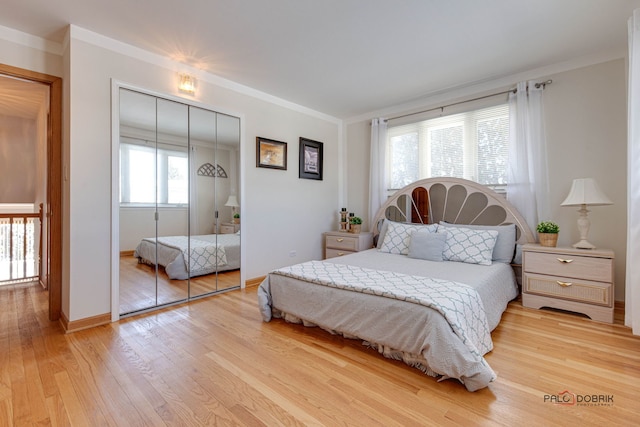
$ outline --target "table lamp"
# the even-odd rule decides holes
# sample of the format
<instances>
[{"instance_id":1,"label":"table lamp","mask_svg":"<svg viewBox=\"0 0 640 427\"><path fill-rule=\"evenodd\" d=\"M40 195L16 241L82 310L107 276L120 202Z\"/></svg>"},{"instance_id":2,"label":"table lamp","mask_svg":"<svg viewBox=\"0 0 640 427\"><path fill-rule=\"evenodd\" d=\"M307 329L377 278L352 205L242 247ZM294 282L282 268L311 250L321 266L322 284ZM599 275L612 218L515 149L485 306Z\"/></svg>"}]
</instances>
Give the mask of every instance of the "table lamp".
<instances>
[{"instance_id":1,"label":"table lamp","mask_svg":"<svg viewBox=\"0 0 640 427\"><path fill-rule=\"evenodd\" d=\"M225 204L225 206L232 207L232 223L237 223L237 221L235 217L236 212L236 208L239 207L239 204L236 196L231 194Z\"/></svg>"},{"instance_id":2,"label":"table lamp","mask_svg":"<svg viewBox=\"0 0 640 427\"><path fill-rule=\"evenodd\" d=\"M574 248L585 249L595 249L594 245L587 241L587 237L590 229L590 221L588 218L588 211L587 206L592 206L611 205L612 201L600 190L594 179L590 178L581 178L579 179L574 179L572 185L570 192L566 199L562 202L561 206L580 206L577 223L580 234L580 241L572 245Z\"/></svg>"}]
</instances>

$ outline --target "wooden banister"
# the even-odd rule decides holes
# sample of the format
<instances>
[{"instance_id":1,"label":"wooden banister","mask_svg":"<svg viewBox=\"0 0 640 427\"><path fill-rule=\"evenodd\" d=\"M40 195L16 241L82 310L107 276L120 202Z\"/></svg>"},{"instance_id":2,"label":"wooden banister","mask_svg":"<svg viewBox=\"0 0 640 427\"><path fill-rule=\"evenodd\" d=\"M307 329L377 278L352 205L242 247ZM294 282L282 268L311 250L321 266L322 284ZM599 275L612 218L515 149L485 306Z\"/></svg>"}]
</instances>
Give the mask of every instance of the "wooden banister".
<instances>
[{"instance_id":1,"label":"wooden banister","mask_svg":"<svg viewBox=\"0 0 640 427\"><path fill-rule=\"evenodd\" d=\"M42 257L42 247L43 225L42 217L43 213L43 204L40 204L39 213L0 213L0 227L5 228L5 238L0 241L0 245L6 245L6 241L8 236L8 247L4 246L4 255L0 262L8 268L8 274L0 274L0 282L23 280L37 277L40 281L42 280L40 264ZM39 219L39 225L38 229L39 237L39 245L37 253L33 254L34 261L33 272L36 274L28 275L27 263L29 252L28 247L28 243L31 239L35 239L35 219ZM21 242L14 242L14 238L16 234L15 227L22 227ZM14 275L20 271L14 267L14 263L22 261L22 274ZM29 232L29 224L34 224L33 231ZM15 251L15 246L19 244L23 245ZM18 255L20 259L15 259L14 254Z\"/></svg>"}]
</instances>

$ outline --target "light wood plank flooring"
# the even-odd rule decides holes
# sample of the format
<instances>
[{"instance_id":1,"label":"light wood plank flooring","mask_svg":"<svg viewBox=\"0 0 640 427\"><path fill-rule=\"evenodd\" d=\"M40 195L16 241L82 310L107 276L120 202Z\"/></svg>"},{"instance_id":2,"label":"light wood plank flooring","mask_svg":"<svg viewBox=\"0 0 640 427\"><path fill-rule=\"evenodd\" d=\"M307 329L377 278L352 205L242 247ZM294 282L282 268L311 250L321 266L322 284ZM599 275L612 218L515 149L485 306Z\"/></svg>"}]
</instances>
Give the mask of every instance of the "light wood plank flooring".
<instances>
[{"instance_id":1,"label":"light wood plank flooring","mask_svg":"<svg viewBox=\"0 0 640 427\"><path fill-rule=\"evenodd\" d=\"M170 279L161 265L158 269L157 279L155 266L141 263L132 255L120 256L120 272L119 283L120 313L127 313L173 302L186 299L189 285L192 297L230 288L235 286L239 286L241 281L240 270L231 270L200 276L192 277L190 281Z\"/></svg>"},{"instance_id":2,"label":"light wood plank flooring","mask_svg":"<svg viewBox=\"0 0 640 427\"><path fill-rule=\"evenodd\" d=\"M519 302L512 302L493 336L495 348L486 358L500 377L488 387L472 394L455 380L438 381L397 361L387 360L357 341L334 336L316 328L307 328L278 321L263 324L258 311L255 286L244 291L235 291L64 336L59 324L47 321L46 293L35 286L18 285L0 289L0 426L24 425L81 426L245 425L249 426L306 425L348 426L474 425L535 426L633 426L640 422L640 339L623 326L597 323L575 315L523 308ZM561 405L545 401L545 396L557 395L565 390L582 397L596 395L612 396L607 405Z\"/></svg>"}]
</instances>

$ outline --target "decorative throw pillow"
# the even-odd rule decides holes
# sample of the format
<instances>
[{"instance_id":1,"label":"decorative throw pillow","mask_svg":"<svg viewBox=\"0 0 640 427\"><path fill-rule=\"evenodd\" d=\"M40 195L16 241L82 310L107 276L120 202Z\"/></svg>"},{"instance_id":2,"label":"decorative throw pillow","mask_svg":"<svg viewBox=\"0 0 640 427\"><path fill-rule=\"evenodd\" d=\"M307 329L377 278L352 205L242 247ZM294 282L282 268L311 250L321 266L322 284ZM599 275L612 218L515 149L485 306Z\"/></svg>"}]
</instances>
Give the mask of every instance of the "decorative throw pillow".
<instances>
[{"instance_id":1,"label":"decorative throw pillow","mask_svg":"<svg viewBox=\"0 0 640 427\"><path fill-rule=\"evenodd\" d=\"M421 224L408 224L389 221L382 245L379 250L381 252L406 255L408 254L408 248L412 232L419 231L431 233L437 233L438 224L423 225Z\"/></svg>"},{"instance_id":2,"label":"decorative throw pillow","mask_svg":"<svg viewBox=\"0 0 640 427\"><path fill-rule=\"evenodd\" d=\"M522 263L522 246L524 245L518 244L516 246L515 254L513 259L513 263L519 265L523 264Z\"/></svg>"},{"instance_id":3,"label":"decorative throw pillow","mask_svg":"<svg viewBox=\"0 0 640 427\"><path fill-rule=\"evenodd\" d=\"M516 242L516 229L515 224L502 225L498 226L450 224L442 221L438 224L444 227L466 228L477 230L494 230L499 232L492 256L493 261L505 263L511 263L514 257Z\"/></svg>"},{"instance_id":4,"label":"decorative throw pillow","mask_svg":"<svg viewBox=\"0 0 640 427\"><path fill-rule=\"evenodd\" d=\"M441 233L419 232L412 232L408 250L408 257L433 261L443 261L443 252L448 234L446 231Z\"/></svg>"},{"instance_id":5,"label":"decorative throw pillow","mask_svg":"<svg viewBox=\"0 0 640 427\"><path fill-rule=\"evenodd\" d=\"M484 265L491 265L492 261L492 255L496 240L498 235L498 231L492 230L475 230L467 228L457 228L453 227L449 228L441 227L441 232L446 231L449 235L446 240L443 255L444 260Z\"/></svg>"},{"instance_id":6,"label":"decorative throw pillow","mask_svg":"<svg viewBox=\"0 0 640 427\"><path fill-rule=\"evenodd\" d=\"M389 220L385 219L384 219L381 226L380 225L380 230L378 235L378 239L376 245L377 248L380 249L384 240L384 237L386 233L388 226Z\"/></svg>"}]
</instances>

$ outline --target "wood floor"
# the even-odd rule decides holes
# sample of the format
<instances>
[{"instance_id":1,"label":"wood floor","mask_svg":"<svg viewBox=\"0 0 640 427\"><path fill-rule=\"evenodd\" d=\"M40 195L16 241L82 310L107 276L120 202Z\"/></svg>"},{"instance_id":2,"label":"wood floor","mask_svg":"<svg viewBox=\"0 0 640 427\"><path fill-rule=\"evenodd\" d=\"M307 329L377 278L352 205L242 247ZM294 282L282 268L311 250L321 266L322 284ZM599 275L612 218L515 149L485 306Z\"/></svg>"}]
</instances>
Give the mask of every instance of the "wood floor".
<instances>
[{"instance_id":1,"label":"wood floor","mask_svg":"<svg viewBox=\"0 0 640 427\"><path fill-rule=\"evenodd\" d=\"M231 292L64 336L60 325L47 321L47 294L35 286L16 285L0 290L0 426L24 425L81 426L245 425L249 426L306 425L347 426L475 425L534 426L631 426L640 424L640 339L623 326L597 323L575 315L523 308L519 302L511 303L499 327L493 333L494 349L486 358L499 377L488 387L472 394L455 380L438 381L397 361L387 360L357 341L334 336L316 328L307 328L278 321L261 323L256 300L256 288ZM564 406L547 400L568 390L579 403Z\"/></svg>"},{"instance_id":2,"label":"wood floor","mask_svg":"<svg viewBox=\"0 0 640 427\"><path fill-rule=\"evenodd\" d=\"M186 300L188 293L194 297L238 286L241 284L240 269L219 272L201 276L192 277L190 281L184 280L170 279L166 273L164 267L160 266L156 278L156 267L145 263L139 263L137 258L132 255L120 256L119 297L119 310L121 314L128 313L182 300Z\"/></svg>"}]
</instances>

